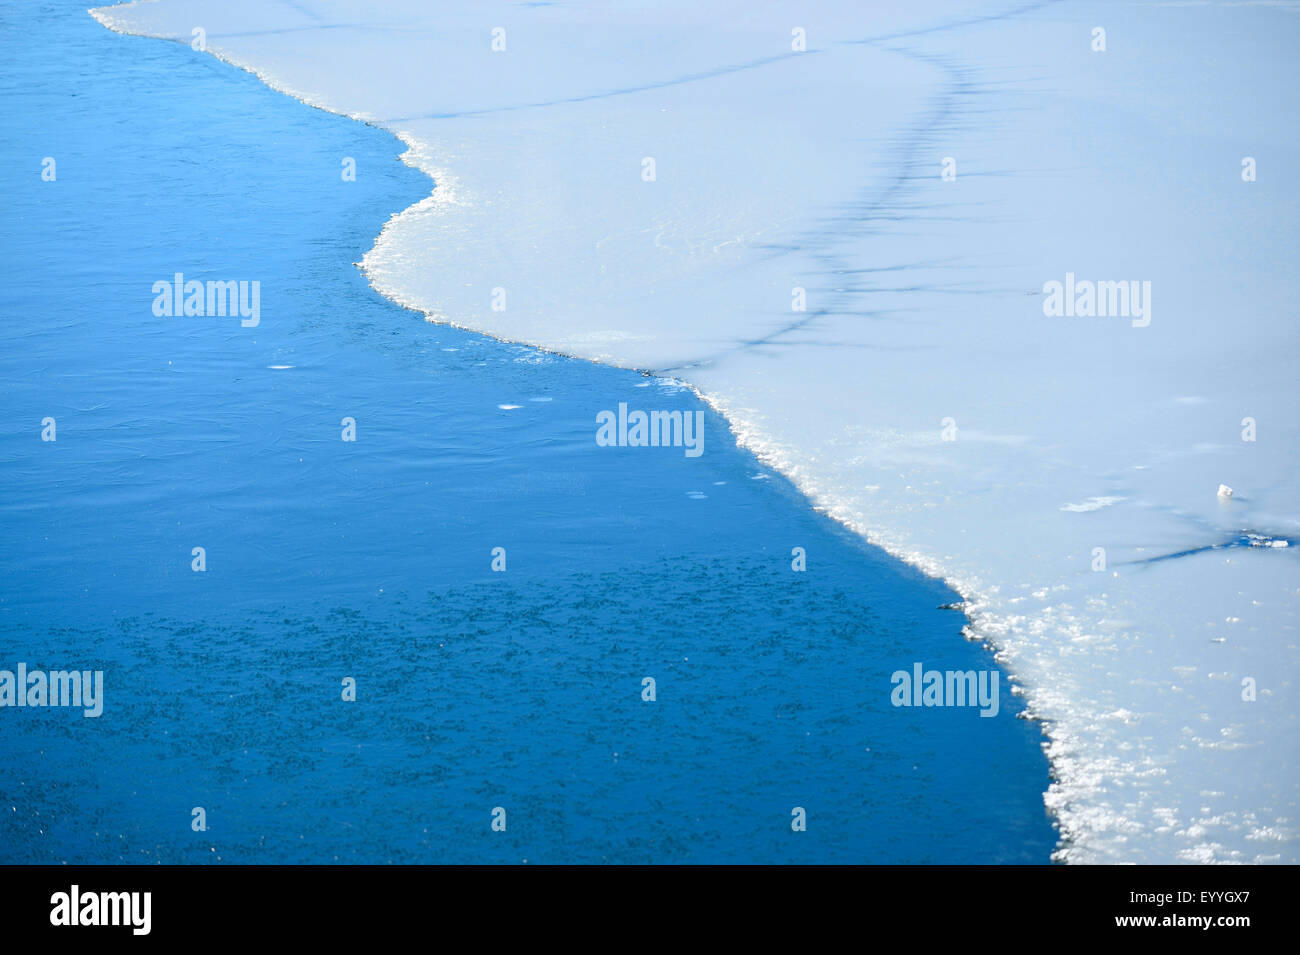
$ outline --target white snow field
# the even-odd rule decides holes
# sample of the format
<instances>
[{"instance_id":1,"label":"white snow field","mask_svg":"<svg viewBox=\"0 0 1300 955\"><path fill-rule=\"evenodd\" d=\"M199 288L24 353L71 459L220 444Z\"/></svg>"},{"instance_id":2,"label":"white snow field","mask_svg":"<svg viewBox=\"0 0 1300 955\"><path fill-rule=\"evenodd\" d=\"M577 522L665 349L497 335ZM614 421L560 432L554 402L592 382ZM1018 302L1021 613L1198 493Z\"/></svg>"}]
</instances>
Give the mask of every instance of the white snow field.
<instances>
[{"instance_id":1,"label":"white snow field","mask_svg":"<svg viewBox=\"0 0 1300 955\"><path fill-rule=\"evenodd\" d=\"M427 200L393 215L362 265L377 290L431 318L579 357L683 379L729 418L742 443L793 480L817 507L963 593L973 637L990 641L1044 726L1055 779L1044 799L1061 826L1057 859L1072 862L1300 862L1297 609L1300 605L1296 278L1300 12L1295 3L835 3L695 2L539 4L236 0L164 0L93 11L112 30L191 41L202 27L208 52L250 70L282 92L395 132L434 182ZM1095 305L1072 297L1065 314L1046 314L1049 283L1108 282Z\"/></svg>"}]
</instances>

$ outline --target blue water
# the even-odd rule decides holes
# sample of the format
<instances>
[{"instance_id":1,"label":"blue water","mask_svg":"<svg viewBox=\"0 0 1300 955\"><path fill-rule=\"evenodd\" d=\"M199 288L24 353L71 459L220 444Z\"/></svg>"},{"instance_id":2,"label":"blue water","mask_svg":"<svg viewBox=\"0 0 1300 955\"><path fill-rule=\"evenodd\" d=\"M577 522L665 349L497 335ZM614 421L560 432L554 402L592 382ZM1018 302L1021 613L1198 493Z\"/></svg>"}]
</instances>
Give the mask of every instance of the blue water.
<instances>
[{"instance_id":1,"label":"blue water","mask_svg":"<svg viewBox=\"0 0 1300 955\"><path fill-rule=\"evenodd\" d=\"M98 720L69 709L0 709L0 862L1046 862L1056 837L1041 803L1049 776L1038 733L1003 680L999 717L982 720L974 708L892 708L893 670L993 668L989 652L962 639L954 594L842 531L735 445L723 419L705 410L705 452L595 446L595 412L618 407L696 411L694 395L660 379L573 361L428 323L373 293L354 267L389 214L428 194L429 180L395 160L402 146L385 133L302 105L188 46L108 33L74 3L7 4L0 13L5 113L0 123L0 249L7 275L0 287L0 669L103 669L106 707ZM178 271L188 278L261 281L261 323L253 329L230 317L154 317L152 285ZM807 549L808 572L791 571L791 548ZM791 831L794 806L807 809L807 832ZM344 416L356 418L357 441L340 440ZM191 570L192 547L206 548L206 572ZM341 700L342 678L357 680L357 701ZM205 809L208 831L192 831L192 808ZM356 182L340 177L343 156L356 159ZM506 572L491 570L494 547L506 548ZM56 419L56 441L41 441L43 418ZM657 680L657 700L641 700L645 676ZM507 810L505 832L490 827L496 806ZM56 180L42 181L43 158L55 158Z\"/></svg>"}]
</instances>

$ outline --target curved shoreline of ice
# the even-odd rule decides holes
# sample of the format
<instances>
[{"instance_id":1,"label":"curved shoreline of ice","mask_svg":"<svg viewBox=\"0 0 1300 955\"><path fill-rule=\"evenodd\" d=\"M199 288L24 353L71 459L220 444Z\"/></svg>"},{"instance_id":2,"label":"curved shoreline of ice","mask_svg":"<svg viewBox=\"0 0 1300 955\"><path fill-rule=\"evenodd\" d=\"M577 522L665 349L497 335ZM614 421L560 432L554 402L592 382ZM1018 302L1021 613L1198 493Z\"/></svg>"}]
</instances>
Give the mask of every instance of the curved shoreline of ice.
<instances>
[{"instance_id":1,"label":"curved shoreline of ice","mask_svg":"<svg viewBox=\"0 0 1300 955\"><path fill-rule=\"evenodd\" d=\"M208 30L208 51L299 100L388 130L408 146L401 158L435 180L431 196L389 218L361 266L376 291L437 321L580 358L679 376L730 422L739 443L802 489L814 507L961 593L972 634L991 643L1045 726L1055 779L1045 800L1062 827L1062 861L1296 861L1297 762L1293 744L1296 589L1286 552L1141 562L1248 524L1293 536L1300 508L1287 481L1296 446L1281 358L1295 336L1269 314L1297 290L1263 245L1238 270L1256 285L1244 301L1195 281L1240 244L1246 218L1279 248L1294 244L1294 199L1259 181L1243 200L1232 167L1198 221L1219 237L1192 247L1175 202L1221 158L1173 108L1212 110L1222 139L1280 125L1290 95L1274 89L1252 108L1191 75L1161 87L1159 69L1205 43L1226 61L1262 59L1214 37L1215 10L1179 14L1195 28L1192 40L1155 35L1163 10L1017 7L1014 17L972 17L953 2L868 31L831 6L809 30L809 60L762 59L760 46L796 15L752 15L725 38L698 36L699 16L685 11L672 27L597 18L585 63L567 72L551 56L575 23L498 7L418 22L417 10L374 13L397 21L328 31L329 53L374 67L368 83L342 84L290 40L302 8L244 5L225 10L163 0L143 24L137 4L91 11L110 29L186 41L185 22L228 20L244 28ZM1158 290L1153 325L1044 323L1038 286L1067 272L1100 279L1131 279L1135 266ZM1133 147L1152 122L1176 148L1144 160L1173 185L1163 187L1088 149L1072 119ZM382 73L395 61L413 69L425 42L427 37L464 83L455 107ZM521 71L484 57L495 17L529 17ZM1248 347L1218 337L1218 317L1227 306L1258 316ZM1245 413L1274 428L1273 446L1230 444ZM1073 199L1146 215L1120 234ZM835 98L874 106L868 129L843 130ZM638 27L672 38L671 70L643 53ZM1102 55L1089 50L1090 24L1103 13L1121 42ZM499 113L525 83L544 120ZM1294 136L1275 129L1270 162L1281 170L1296 156ZM647 184L637 167L647 149L658 152L665 175ZM1220 480L1255 493L1228 506L1213 500ZM792 285L808 288L808 311L788 312ZM1235 684L1249 677L1261 686L1250 710ZM729 143L744 143L744 163L724 169ZM498 282L512 297L504 313L488 304ZM761 120L774 104L793 141ZM957 154L956 180L940 178L939 159ZM1281 49L1296 29L1267 20ZM1224 366L1257 372L1253 383L1219 373ZM601 95L601 80L617 67L620 82ZM1269 751L1272 779L1257 763Z\"/></svg>"}]
</instances>

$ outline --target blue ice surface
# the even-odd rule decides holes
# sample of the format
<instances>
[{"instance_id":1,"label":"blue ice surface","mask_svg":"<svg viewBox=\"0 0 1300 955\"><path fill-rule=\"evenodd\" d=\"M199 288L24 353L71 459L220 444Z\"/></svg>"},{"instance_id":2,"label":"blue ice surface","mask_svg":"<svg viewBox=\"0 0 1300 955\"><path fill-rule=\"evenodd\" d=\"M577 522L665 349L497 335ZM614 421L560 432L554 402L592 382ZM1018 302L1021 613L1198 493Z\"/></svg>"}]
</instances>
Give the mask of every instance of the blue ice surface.
<instances>
[{"instance_id":1,"label":"blue ice surface","mask_svg":"<svg viewBox=\"0 0 1300 955\"><path fill-rule=\"evenodd\" d=\"M574 361L427 322L376 295L354 267L388 215L428 194L429 180L396 160L401 145L384 132L307 107L184 45L108 33L74 3L54 2L0 18L6 61L0 162L3 346L0 363L0 669L103 669L105 713L95 720L67 708L0 708L0 862L1046 862L1056 839L1041 798L1049 780L1039 732L1002 679L999 716L986 720L973 708L893 708L889 675L898 668L991 669L991 653L963 639L955 594L842 530L735 444L723 419L705 409L705 449L596 447L595 414L605 409L701 410L692 393L640 374ZM179 271L188 278L261 281L261 324L251 329L231 317L155 317L152 284ZM806 548L808 571L791 570L791 548ZM492 548L506 547L507 571L491 571ZM357 441L341 441L343 417L356 418ZM206 548L206 572L191 570L193 547ZM56 418L56 442L41 441L43 418ZM342 701L342 678L356 679L357 701ZM343 156L356 159L356 182L340 177ZM806 810L807 831L792 831L793 808ZM656 679L656 701L642 700L643 677ZM56 181L41 180L43 158L55 158ZM506 831L491 829L493 808L506 809ZM208 830L192 830L193 808L205 809Z\"/></svg>"}]
</instances>

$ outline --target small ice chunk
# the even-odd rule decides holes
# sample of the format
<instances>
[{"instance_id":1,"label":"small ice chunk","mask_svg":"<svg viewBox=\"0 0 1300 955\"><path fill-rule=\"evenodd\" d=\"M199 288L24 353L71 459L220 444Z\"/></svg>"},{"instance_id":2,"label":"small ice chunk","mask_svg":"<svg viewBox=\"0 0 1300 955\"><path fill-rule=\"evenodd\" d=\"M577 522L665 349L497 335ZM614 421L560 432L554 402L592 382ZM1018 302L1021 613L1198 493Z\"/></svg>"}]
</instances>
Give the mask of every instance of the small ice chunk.
<instances>
[{"instance_id":1,"label":"small ice chunk","mask_svg":"<svg viewBox=\"0 0 1300 955\"><path fill-rule=\"evenodd\" d=\"M1232 498L1234 493L1232 488L1224 484L1220 484L1218 490L1218 497L1225 500Z\"/></svg>"}]
</instances>

